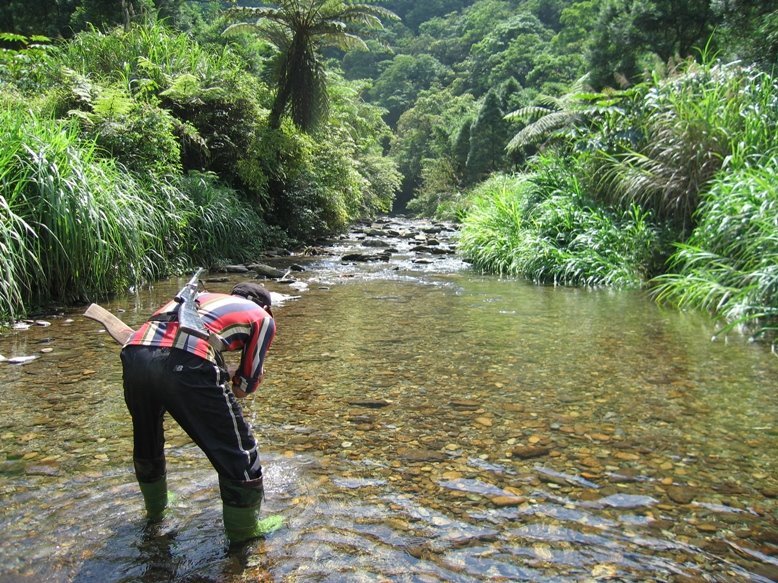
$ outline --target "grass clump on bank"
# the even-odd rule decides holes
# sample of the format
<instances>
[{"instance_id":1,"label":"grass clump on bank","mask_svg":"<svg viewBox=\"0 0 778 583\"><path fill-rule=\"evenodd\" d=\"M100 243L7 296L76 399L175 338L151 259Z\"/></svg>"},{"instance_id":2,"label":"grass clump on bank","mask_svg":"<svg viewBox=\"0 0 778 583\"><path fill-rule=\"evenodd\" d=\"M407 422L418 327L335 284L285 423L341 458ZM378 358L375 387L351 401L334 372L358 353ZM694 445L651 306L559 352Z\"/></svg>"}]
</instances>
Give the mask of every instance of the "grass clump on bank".
<instances>
[{"instance_id":1,"label":"grass clump on bank","mask_svg":"<svg viewBox=\"0 0 778 583\"><path fill-rule=\"evenodd\" d=\"M635 206L626 211L614 212L586 200L574 175L567 172L553 190L541 184L541 173L512 176L495 175L477 189L463 223L459 243L462 254L479 269L504 275L521 276L541 284L593 286L638 287L644 283L652 267L655 251L659 243L659 231L649 220L649 214Z\"/></svg>"},{"instance_id":2,"label":"grass clump on bank","mask_svg":"<svg viewBox=\"0 0 778 583\"><path fill-rule=\"evenodd\" d=\"M208 177L174 178L142 181L111 159L98 156L94 142L82 140L76 122L43 118L12 108L0 113L0 243L4 280L0 290L0 320L14 319L30 308L54 301L63 302L84 301L161 277L198 261L212 262L214 254L234 253L237 261L259 250L267 237L267 229L259 217L228 188L214 186Z\"/></svg>"}]
</instances>

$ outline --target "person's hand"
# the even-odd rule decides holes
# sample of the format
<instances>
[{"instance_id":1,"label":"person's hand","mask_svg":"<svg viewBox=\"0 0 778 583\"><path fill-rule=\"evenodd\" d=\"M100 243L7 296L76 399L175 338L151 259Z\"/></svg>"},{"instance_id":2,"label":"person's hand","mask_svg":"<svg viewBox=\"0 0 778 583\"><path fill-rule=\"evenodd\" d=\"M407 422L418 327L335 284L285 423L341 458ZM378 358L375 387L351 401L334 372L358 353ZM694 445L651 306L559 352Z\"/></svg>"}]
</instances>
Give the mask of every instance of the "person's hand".
<instances>
[{"instance_id":1,"label":"person's hand","mask_svg":"<svg viewBox=\"0 0 778 583\"><path fill-rule=\"evenodd\" d=\"M232 391L236 398L241 399L245 398L248 394L235 385L233 385L232 390Z\"/></svg>"}]
</instances>

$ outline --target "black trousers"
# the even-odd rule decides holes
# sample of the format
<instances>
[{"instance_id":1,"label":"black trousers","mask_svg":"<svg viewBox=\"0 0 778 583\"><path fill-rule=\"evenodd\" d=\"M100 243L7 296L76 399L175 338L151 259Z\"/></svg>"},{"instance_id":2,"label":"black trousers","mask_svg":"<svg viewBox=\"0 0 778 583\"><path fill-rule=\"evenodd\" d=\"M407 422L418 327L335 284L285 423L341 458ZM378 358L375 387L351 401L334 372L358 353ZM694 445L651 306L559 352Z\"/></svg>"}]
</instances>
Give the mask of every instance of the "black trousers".
<instances>
[{"instance_id":1,"label":"black trousers","mask_svg":"<svg viewBox=\"0 0 778 583\"><path fill-rule=\"evenodd\" d=\"M134 437L133 459L138 482L154 482L165 476L163 417L165 412L169 413L206 455L219 475L222 497L233 498L229 490L261 487L262 470L256 441L248 424L243 417L241 407L228 386L229 379L226 369L184 350L141 346L128 346L121 351L125 401L132 418Z\"/></svg>"}]
</instances>

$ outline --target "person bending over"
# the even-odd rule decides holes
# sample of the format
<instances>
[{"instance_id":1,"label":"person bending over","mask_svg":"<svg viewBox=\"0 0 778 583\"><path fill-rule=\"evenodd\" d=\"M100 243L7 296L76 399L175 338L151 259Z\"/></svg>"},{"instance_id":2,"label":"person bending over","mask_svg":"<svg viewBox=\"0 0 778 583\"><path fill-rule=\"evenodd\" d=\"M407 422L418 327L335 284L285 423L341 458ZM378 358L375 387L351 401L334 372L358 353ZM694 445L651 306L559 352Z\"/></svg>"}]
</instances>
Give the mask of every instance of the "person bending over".
<instances>
[{"instance_id":1,"label":"person bending over","mask_svg":"<svg viewBox=\"0 0 778 583\"><path fill-rule=\"evenodd\" d=\"M265 355L276 333L269 292L258 283L244 282L236 285L229 294L202 292L196 296L197 311L207 329L222 340L223 350L217 350L207 341L180 330L176 315L178 304L172 300L160 308L128 339L121 352L125 402L132 418L134 440L133 455L135 474L143 495L148 519L155 521L162 518L168 501L164 447L163 416L167 411L205 454L217 472L223 511L224 528L231 543L239 543L263 534L259 513L264 494L262 469L256 440L237 400L255 391L263 380ZM232 375L227 371L221 351L241 351L240 363Z\"/></svg>"}]
</instances>

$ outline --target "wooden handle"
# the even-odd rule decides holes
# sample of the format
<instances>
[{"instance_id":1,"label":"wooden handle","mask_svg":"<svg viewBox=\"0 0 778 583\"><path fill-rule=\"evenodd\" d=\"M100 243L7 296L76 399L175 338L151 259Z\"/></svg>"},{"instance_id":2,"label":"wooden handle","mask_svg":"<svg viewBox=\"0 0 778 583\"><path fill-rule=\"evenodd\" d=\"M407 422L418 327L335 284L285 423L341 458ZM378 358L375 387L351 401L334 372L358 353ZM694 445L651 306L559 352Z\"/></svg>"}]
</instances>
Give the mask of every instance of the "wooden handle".
<instances>
[{"instance_id":1,"label":"wooden handle","mask_svg":"<svg viewBox=\"0 0 778 583\"><path fill-rule=\"evenodd\" d=\"M135 331L112 313L98 305L93 303L87 309L84 316L94 320L102 324L111 337L119 344L124 345L129 338Z\"/></svg>"}]
</instances>

